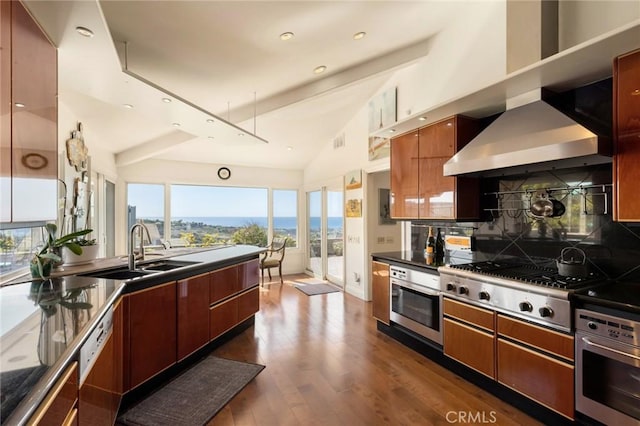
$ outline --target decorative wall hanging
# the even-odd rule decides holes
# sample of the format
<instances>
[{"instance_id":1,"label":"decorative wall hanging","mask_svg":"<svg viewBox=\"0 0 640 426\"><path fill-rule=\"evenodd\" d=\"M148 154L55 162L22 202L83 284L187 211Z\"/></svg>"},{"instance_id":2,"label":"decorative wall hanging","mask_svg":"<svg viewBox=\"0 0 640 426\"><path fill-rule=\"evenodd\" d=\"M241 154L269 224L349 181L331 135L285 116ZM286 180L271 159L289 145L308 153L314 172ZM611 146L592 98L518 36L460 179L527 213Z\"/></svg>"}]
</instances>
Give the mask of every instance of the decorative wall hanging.
<instances>
[{"instance_id":1,"label":"decorative wall hanging","mask_svg":"<svg viewBox=\"0 0 640 426\"><path fill-rule=\"evenodd\" d=\"M67 156L69 163L77 172L86 171L87 169L87 162L88 150L84 142L82 131L82 123L78 122L77 129L71 132L71 138L66 141L66 146Z\"/></svg>"},{"instance_id":2,"label":"decorative wall hanging","mask_svg":"<svg viewBox=\"0 0 640 426\"><path fill-rule=\"evenodd\" d=\"M351 218L362 217L362 199L352 199L347 201L345 207L346 213L346 217Z\"/></svg>"},{"instance_id":3,"label":"decorative wall hanging","mask_svg":"<svg viewBox=\"0 0 640 426\"><path fill-rule=\"evenodd\" d=\"M397 118L396 111L396 88L392 88L378 95L371 100L368 105L369 129L369 133L372 133L378 130L391 125L396 122Z\"/></svg>"},{"instance_id":4,"label":"decorative wall hanging","mask_svg":"<svg viewBox=\"0 0 640 426\"><path fill-rule=\"evenodd\" d=\"M349 172L345 175L345 189L348 190L357 189L362 187L362 183L361 170L357 170Z\"/></svg>"},{"instance_id":5,"label":"decorative wall hanging","mask_svg":"<svg viewBox=\"0 0 640 426\"><path fill-rule=\"evenodd\" d=\"M368 158L370 161L391 156L390 155L390 140L391 139L377 136L369 136L369 153Z\"/></svg>"}]
</instances>

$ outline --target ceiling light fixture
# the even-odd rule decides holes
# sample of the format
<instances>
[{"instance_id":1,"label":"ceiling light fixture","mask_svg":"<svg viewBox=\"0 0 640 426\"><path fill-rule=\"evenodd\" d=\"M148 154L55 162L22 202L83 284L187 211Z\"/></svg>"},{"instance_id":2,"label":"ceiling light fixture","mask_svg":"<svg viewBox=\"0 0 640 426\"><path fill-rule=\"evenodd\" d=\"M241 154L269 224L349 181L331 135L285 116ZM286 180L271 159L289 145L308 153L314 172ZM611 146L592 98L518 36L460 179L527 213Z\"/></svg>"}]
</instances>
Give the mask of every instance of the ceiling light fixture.
<instances>
[{"instance_id":1,"label":"ceiling light fixture","mask_svg":"<svg viewBox=\"0 0 640 426\"><path fill-rule=\"evenodd\" d=\"M290 32L286 32L284 33L283 33L279 36L282 41L286 41L291 39L294 37L294 33Z\"/></svg>"},{"instance_id":2,"label":"ceiling light fixture","mask_svg":"<svg viewBox=\"0 0 640 426\"><path fill-rule=\"evenodd\" d=\"M420 121L426 121L427 119L427 117L422 116L417 119Z\"/></svg>"},{"instance_id":3,"label":"ceiling light fixture","mask_svg":"<svg viewBox=\"0 0 640 426\"><path fill-rule=\"evenodd\" d=\"M176 122L172 123L172 126L175 127L179 127L182 125L180 124L181 123Z\"/></svg>"},{"instance_id":4,"label":"ceiling light fixture","mask_svg":"<svg viewBox=\"0 0 640 426\"><path fill-rule=\"evenodd\" d=\"M214 123L214 120L212 119L207 119L206 122L209 123Z\"/></svg>"},{"instance_id":5,"label":"ceiling light fixture","mask_svg":"<svg viewBox=\"0 0 640 426\"><path fill-rule=\"evenodd\" d=\"M327 67L323 65L316 67L313 72L316 74L320 74L326 71Z\"/></svg>"},{"instance_id":6,"label":"ceiling light fixture","mask_svg":"<svg viewBox=\"0 0 640 426\"><path fill-rule=\"evenodd\" d=\"M162 101L165 103L171 103L172 101L172 99L168 98L164 97L166 98L162 98Z\"/></svg>"},{"instance_id":7,"label":"ceiling light fixture","mask_svg":"<svg viewBox=\"0 0 640 426\"><path fill-rule=\"evenodd\" d=\"M79 26L78 26L75 28L78 33L83 36L89 38L93 37L94 35L93 31L85 27Z\"/></svg>"},{"instance_id":8,"label":"ceiling light fixture","mask_svg":"<svg viewBox=\"0 0 640 426\"><path fill-rule=\"evenodd\" d=\"M359 40L365 37L366 36L366 32L358 32L353 35L353 39L355 40Z\"/></svg>"},{"instance_id":9,"label":"ceiling light fixture","mask_svg":"<svg viewBox=\"0 0 640 426\"><path fill-rule=\"evenodd\" d=\"M26 106L24 105L26 104L17 102L13 104L15 105L14 106L18 108L23 108Z\"/></svg>"},{"instance_id":10,"label":"ceiling light fixture","mask_svg":"<svg viewBox=\"0 0 640 426\"><path fill-rule=\"evenodd\" d=\"M238 133L238 136L242 137L246 135L243 133Z\"/></svg>"},{"instance_id":11,"label":"ceiling light fixture","mask_svg":"<svg viewBox=\"0 0 640 426\"><path fill-rule=\"evenodd\" d=\"M393 133L397 130L393 129L390 129L389 132L391 133Z\"/></svg>"},{"instance_id":12,"label":"ceiling light fixture","mask_svg":"<svg viewBox=\"0 0 640 426\"><path fill-rule=\"evenodd\" d=\"M293 147L292 146L288 146L285 148L289 151L292 151L293 149Z\"/></svg>"},{"instance_id":13,"label":"ceiling light fixture","mask_svg":"<svg viewBox=\"0 0 640 426\"><path fill-rule=\"evenodd\" d=\"M208 139L212 139L210 140L214 139L214 136L208 136Z\"/></svg>"},{"instance_id":14,"label":"ceiling light fixture","mask_svg":"<svg viewBox=\"0 0 640 426\"><path fill-rule=\"evenodd\" d=\"M133 105L129 104L123 104L123 107L129 109L133 109Z\"/></svg>"}]
</instances>

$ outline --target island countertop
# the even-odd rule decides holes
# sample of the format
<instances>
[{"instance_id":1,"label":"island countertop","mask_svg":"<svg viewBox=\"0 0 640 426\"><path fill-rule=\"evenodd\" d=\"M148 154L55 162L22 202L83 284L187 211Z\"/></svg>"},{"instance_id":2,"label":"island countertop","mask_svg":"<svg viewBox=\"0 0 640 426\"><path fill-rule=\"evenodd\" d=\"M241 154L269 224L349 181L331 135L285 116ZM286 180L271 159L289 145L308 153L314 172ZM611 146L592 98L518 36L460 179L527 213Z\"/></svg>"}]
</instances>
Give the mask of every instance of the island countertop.
<instances>
[{"instance_id":1,"label":"island countertop","mask_svg":"<svg viewBox=\"0 0 640 426\"><path fill-rule=\"evenodd\" d=\"M181 251L177 253L169 251L146 261L168 259L194 263L185 267L151 275L138 279L124 281L75 275L64 275L45 280L30 280L0 287L0 388L1 400L0 411L2 424L22 424L30 417L68 365L77 359L79 349L109 308L124 294L171 280L179 279L258 257L266 248L243 245L220 247L207 250ZM98 260L92 264L68 268L57 274L85 274L92 271L107 270L123 266L122 257Z\"/></svg>"}]
</instances>

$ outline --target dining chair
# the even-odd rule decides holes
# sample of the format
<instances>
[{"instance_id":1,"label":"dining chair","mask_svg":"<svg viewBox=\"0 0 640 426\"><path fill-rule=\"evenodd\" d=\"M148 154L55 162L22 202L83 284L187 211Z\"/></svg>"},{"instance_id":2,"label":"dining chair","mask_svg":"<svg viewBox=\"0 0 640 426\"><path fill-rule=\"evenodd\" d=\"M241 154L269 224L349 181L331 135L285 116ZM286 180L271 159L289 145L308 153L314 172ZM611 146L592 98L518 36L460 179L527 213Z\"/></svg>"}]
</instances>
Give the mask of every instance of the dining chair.
<instances>
[{"instance_id":1,"label":"dining chair","mask_svg":"<svg viewBox=\"0 0 640 426\"><path fill-rule=\"evenodd\" d=\"M260 265L262 282L262 286L264 286L264 274L266 268L270 282L272 278L271 269L277 267L280 278L281 284L283 284L282 269L282 264L285 254L286 245L289 238L275 237L267 247L267 251L263 253L260 261Z\"/></svg>"}]
</instances>

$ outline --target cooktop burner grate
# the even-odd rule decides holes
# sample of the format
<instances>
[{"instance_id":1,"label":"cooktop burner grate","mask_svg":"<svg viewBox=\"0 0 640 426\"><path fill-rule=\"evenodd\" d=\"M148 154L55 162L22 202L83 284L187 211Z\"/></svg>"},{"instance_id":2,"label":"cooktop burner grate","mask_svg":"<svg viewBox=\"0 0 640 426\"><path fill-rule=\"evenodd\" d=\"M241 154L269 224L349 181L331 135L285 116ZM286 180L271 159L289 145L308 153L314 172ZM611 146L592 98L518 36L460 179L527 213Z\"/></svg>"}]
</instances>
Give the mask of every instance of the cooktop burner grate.
<instances>
[{"instance_id":1,"label":"cooktop burner grate","mask_svg":"<svg viewBox=\"0 0 640 426\"><path fill-rule=\"evenodd\" d=\"M536 285L569 290L581 288L587 285L599 282L604 279L599 274L591 273L585 277L569 277L561 276L556 269L528 264L523 263L517 260L506 260L504 261L488 261L454 265L450 265L451 268L477 273L488 276L519 281Z\"/></svg>"}]
</instances>

